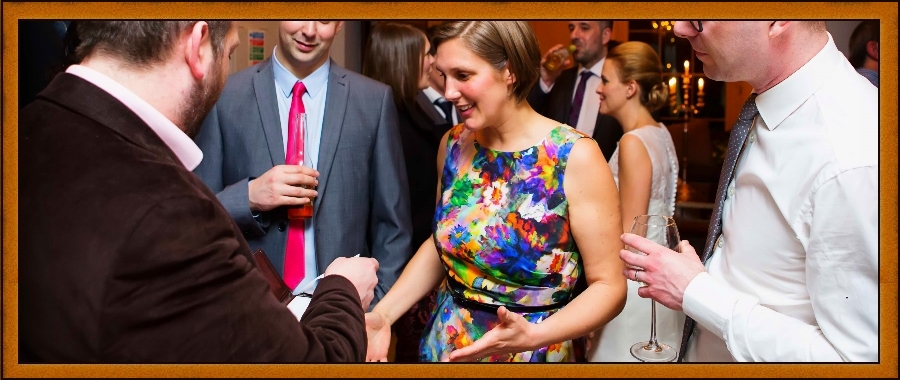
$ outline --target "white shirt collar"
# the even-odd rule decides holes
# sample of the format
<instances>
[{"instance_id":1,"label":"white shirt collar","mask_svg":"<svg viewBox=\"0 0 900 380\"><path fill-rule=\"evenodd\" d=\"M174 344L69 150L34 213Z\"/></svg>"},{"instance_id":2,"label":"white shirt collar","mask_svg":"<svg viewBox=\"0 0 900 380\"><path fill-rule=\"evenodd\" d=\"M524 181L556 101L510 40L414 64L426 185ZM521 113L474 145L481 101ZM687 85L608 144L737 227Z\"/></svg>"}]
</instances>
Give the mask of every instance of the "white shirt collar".
<instances>
[{"instance_id":1,"label":"white shirt collar","mask_svg":"<svg viewBox=\"0 0 900 380\"><path fill-rule=\"evenodd\" d=\"M773 130L804 103L834 75L833 71L835 66L841 64L840 60L847 61L842 53L836 48L831 34L826 32L828 36L828 41L822 49L808 62L784 80L763 93L758 95L756 99L757 107L767 129Z\"/></svg>"},{"instance_id":2,"label":"white shirt collar","mask_svg":"<svg viewBox=\"0 0 900 380\"><path fill-rule=\"evenodd\" d=\"M603 65L605 61L605 57L592 66L588 68L581 66L578 72L579 76L583 71L587 70L591 71L597 78L600 78L602 71Z\"/></svg>"},{"instance_id":3,"label":"white shirt collar","mask_svg":"<svg viewBox=\"0 0 900 380\"><path fill-rule=\"evenodd\" d=\"M310 98L315 98L321 90L326 89L328 78L330 73L331 59L327 59L320 67L315 70L302 80L298 78L285 67L277 58L277 47L271 56L274 62L273 68L275 81L280 85L283 96L287 98L291 97L294 84L298 81L302 81Z\"/></svg>"},{"instance_id":4,"label":"white shirt collar","mask_svg":"<svg viewBox=\"0 0 900 380\"><path fill-rule=\"evenodd\" d=\"M191 171L198 166L203 157L202 152L192 139L160 112L133 92L108 76L86 66L78 65L71 65L65 72L78 76L105 91L121 102L145 122L175 154L184 166Z\"/></svg>"},{"instance_id":5,"label":"white shirt collar","mask_svg":"<svg viewBox=\"0 0 900 380\"><path fill-rule=\"evenodd\" d=\"M421 91L428 97L429 101L433 103L437 100L440 99L444 99L443 95L433 88L430 86Z\"/></svg>"}]
</instances>

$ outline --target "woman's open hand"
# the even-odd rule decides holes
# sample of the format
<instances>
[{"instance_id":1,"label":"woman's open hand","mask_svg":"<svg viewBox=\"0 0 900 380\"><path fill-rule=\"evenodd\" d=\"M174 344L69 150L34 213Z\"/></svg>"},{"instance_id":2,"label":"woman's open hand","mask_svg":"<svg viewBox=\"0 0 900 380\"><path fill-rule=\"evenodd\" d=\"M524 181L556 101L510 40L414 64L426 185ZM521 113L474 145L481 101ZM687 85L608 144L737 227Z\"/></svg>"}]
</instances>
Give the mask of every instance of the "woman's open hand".
<instances>
[{"instance_id":1,"label":"woman's open hand","mask_svg":"<svg viewBox=\"0 0 900 380\"><path fill-rule=\"evenodd\" d=\"M452 362L474 361L482 358L500 354L517 353L532 350L539 347L534 335L534 331L537 325L530 323L521 315L511 312L506 308L501 306L496 313L501 323L489 331L471 345L453 351L446 360Z\"/></svg>"},{"instance_id":2,"label":"woman's open hand","mask_svg":"<svg viewBox=\"0 0 900 380\"><path fill-rule=\"evenodd\" d=\"M366 362L386 362L391 339L391 324L387 317L380 313L372 311L365 314L365 320L368 343L366 357Z\"/></svg>"}]
</instances>

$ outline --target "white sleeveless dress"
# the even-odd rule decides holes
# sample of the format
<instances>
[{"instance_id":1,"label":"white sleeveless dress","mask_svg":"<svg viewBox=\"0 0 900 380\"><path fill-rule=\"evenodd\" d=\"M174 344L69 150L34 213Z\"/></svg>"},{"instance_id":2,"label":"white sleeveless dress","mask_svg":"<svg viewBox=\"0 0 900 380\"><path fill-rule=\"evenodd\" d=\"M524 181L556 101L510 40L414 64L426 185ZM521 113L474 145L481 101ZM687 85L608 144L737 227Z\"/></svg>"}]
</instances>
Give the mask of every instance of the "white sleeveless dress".
<instances>
[{"instance_id":1,"label":"white sleeveless dress","mask_svg":"<svg viewBox=\"0 0 900 380\"><path fill-rule=\"evenodd\" d=\"M588 354L588 362L638 362L630 353L631 346L637 342L649 340L651 327L651 299L641 298L637 292L639 286L636 282L628 280L627 300L623 311L603 328L595 333ZM674 212L678 166L674 145L670 134L665 126L661 123L635 129L627 133L638 137L644 144L650 156L652 168L652 176L651 191L647 214L673 216ZM670 310L657 302L657 341L679 350L685 316L683 312ZM617 186L619 186L618 170L619 152L618 147L610 159L609 164Z\"/></svg>"}]
</instances>

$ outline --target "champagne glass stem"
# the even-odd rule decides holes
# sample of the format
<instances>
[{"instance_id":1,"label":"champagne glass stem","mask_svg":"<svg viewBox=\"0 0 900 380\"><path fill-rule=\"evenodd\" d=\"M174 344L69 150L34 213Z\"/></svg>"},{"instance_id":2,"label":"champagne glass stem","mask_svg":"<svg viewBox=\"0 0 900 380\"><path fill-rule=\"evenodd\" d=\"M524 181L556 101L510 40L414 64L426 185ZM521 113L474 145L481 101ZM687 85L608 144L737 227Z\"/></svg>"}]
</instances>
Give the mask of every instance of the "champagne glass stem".
<instances>
[{"instance_id":1,"label":"champagne glass stem","mask_svg":"<svg viewBox=\"0 0 900 380\"><path fill-rule=\"evenodd\" d=\"M649 341L648 348L655 351L659 351L659 346L657 341L656 332L656 301L651 299L651 335Z\"/></svg>"}]
</instances>

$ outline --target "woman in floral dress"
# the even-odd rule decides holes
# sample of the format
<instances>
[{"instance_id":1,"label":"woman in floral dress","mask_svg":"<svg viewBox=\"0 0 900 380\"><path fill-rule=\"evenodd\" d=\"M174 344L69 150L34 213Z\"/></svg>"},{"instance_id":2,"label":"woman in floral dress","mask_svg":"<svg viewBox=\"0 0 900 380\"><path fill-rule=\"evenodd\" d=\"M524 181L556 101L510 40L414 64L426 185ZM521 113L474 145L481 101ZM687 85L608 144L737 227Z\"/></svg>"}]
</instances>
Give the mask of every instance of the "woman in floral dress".
<instances>
[{"instance_id":1,"label":"woman in floral dress","mask_svg":"<svg viewBox=\"0 0 900 380\"><path fill-rule=\"evenodd\" d=\"M626 286L618 253L622 231L617 193L613 177L596 143L578 131L537 114L524 99L539 75L540 56L535 36L526 22L471 21L446 23L437 30L432 43L437 47L435 66L445 77L445 98L454 103L465 123L452 128L443 138L437 164L441 174L437 194L433 241L423 243L393 287L366 318L369 340L367 361L384 361L390 343L390 325L429 290L439 287L437 306L423 336L419 358L424 361L524 361L547 362L584 360L583 336L614 318L624 306Z\"/></svg>"}]
</instances>

